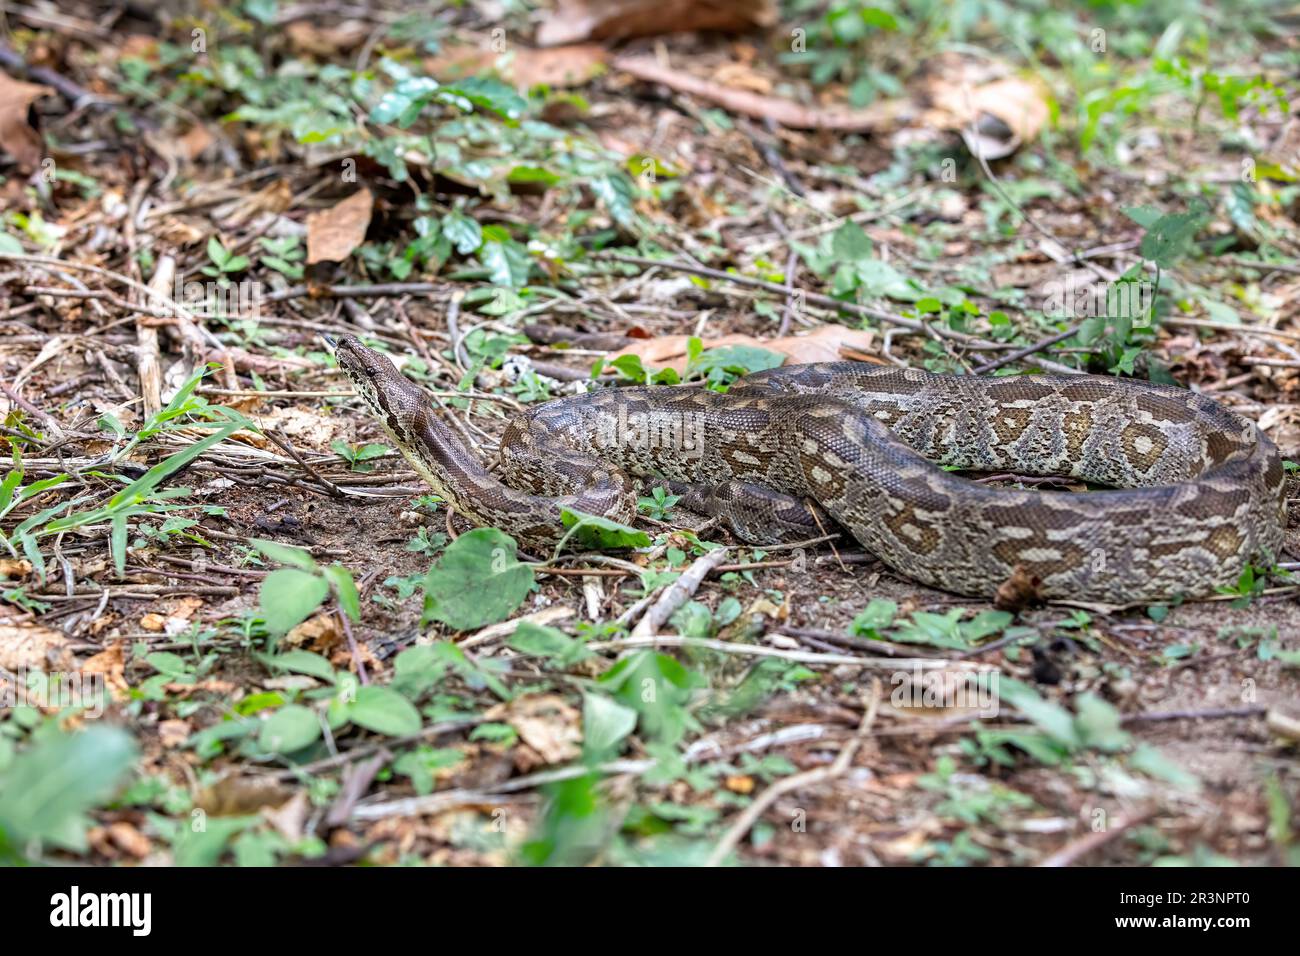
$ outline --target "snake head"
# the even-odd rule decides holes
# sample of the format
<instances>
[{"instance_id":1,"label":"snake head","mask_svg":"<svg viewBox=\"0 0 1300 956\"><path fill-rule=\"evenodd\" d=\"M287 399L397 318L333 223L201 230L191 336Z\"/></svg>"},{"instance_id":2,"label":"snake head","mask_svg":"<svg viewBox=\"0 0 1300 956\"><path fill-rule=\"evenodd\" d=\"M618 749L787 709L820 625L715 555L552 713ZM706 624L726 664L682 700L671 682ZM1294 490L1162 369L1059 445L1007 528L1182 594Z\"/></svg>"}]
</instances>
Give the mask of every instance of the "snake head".
<instances>
[{"instance_id":1,"label":"snake head","mask_svg":"<svg viewBox=\"0 0 1300 956\"><path fill-rule=\"evenodd\" d=\"M326 337L327 344L331 347L338 367L349 378L357 393L369 407L371 411L388 430L396 435L404 435L413 416L427 404L427 400L418 387L403 376L388 356L364 346L356 336L344 333L336 338Z\"/></svg>"},{"instance_id":2,"label":"snake head","mask_svg":"<svg viewBox=\"0 0 1300 956\"><path fill-rule=\"evenodd\" d=\"M363 345L355 335L344 334L338 337L325 336L325 340L331 347L338 366L358 387L387 378L400 379L401 375L388 357Z\"/></svg>"}]
</instances>

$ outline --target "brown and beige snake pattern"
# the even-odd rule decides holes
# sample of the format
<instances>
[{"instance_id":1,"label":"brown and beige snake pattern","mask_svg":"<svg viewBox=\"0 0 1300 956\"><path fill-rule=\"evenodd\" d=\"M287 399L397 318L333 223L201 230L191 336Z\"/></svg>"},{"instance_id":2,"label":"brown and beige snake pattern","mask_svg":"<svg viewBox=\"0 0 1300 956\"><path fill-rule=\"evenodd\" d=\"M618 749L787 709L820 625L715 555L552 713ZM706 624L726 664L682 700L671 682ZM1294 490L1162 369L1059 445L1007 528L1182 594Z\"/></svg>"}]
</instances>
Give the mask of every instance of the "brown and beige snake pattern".
<instances>
[{"instance_id":1,"label":"brown and beige snake pattern","mask_svg":"<svg viewBox=\"0 0 1300 956\"><path fill-rule=\"evenodd\" d=\"M386 358L346 335L335 342L335 358L400 450L450 507L478 524L495 526L529 543L556 540L561 506L629 522L636 512L637 477L667 483L687 507L722 517L742 540L759 543L815 537L819 528L803 502L812 501L892 569L926 584L967 595L990 597L1014 572L1037 580L1043 597L1117 603L1204 596L1234 582L1247 562L1266 563L1280 557L1285 517L1283 466L1275 445L1252 424L1205 397L1179 389L1099 376L961 377L843 362L789 367L747 376L726 394L686 387L608 389L542 404L515 418L502 438L502 480L491 474L436 412L427 396ZM1114 488L1081 494L1007 489L979 484L941 468L1066 476Z\"/></svg>"}]
</instances>

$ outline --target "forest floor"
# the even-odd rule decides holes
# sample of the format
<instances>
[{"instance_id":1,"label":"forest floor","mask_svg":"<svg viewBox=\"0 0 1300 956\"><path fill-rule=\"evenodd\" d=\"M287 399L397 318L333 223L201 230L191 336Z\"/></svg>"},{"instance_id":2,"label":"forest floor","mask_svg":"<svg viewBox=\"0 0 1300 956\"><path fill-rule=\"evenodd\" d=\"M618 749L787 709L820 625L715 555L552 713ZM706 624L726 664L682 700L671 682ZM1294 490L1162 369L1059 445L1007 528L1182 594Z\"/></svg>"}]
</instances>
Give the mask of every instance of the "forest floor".
<instances>
[{"instance_id":1,"label":"forest floor","mask_svg":"<svg viewBox=\"0 0 1300 956\"><path fill-rule=\"evenodd\" d=\"M0 39L0 445L6 461L0 516L0 857L128 863L523 863L848 865L1297 864L1300 717L1300 363L1300 100L1295 25L1269 4L1195 8L1162 20L1163 4L1028 12L995 2L993 19L963 26L922 4L787 3L753 28L535 48L537 27L584 41L582 24L500 3L402 12L409 4L198 4L194 15L78 0L9 7ZM1208 600L1120 607L1020 600L1002 607L916 585L845 538L759 549L647 492L633 529L585 523L562 555L535 554L451 514L386 440L320 339L345 332L385 351L430 392L486 462L514 413L590 384L729 382L773 363L852 359L956 373L1009 374L1053 368L1179 384L1258 422L1288 460L1286 551ZM32 784L71 767L63 792L48 800ZM659 619L655 602L693 581L684 603Z\"/></svg>"}]
</instances>

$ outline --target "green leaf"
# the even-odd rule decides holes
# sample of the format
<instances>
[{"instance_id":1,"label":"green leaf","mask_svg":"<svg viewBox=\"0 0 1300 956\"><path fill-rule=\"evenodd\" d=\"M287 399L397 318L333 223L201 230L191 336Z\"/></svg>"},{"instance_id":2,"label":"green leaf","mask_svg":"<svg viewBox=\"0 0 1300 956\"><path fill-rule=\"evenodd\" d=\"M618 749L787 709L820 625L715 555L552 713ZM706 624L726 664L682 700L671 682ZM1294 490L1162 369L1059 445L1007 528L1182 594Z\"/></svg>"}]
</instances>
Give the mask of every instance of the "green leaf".
<instances>
[{"instance_id":1,"label":"green leaf","mask_svg":"<svg viewBox=\"0 0 1300 956\"><path fill-rule=\"evenodd\" d=\"M453 748L434 748L423 746L401 756L393 763L393 770L397 773L409 777L417 794L424 795L433 791L436 774L440 771L451 768L464 761L464 755L460 750Z\"/></svg>"},{"instance_id":2,"label":"green leaf","mask_svg":"<svg viewBox=\"0 0 1300 956\"><path fill-rule=\"evenodd\" d=\"M1146 233L1141 241L1139 249L1142 256L1166 269L1173 268L1177 260L1185 254L1195 236L1212 218L1202 203L1195 203L1189 213L1165 214L1149 224Z\"/></svg>"},{"instance_id":3,"label":"green leaf","mask_svg":"<svg viewBox=\"0 0 1300 956\"><path fill-rule=\"evenodd\" d=\"M533 586L534 576L531 567L518 561L516 541L495 528L478 528L463 535L451 543L430 569L425 579L425 619L440 621L457 630L473 629L506 619L523 601Z\"/></svg>"},{"instance_id":4,"label":"green leaf","mask_svg":"<svg viewBox=\"0 0 1300 956\"><path fill-rule=\"evenodd\" d=\"M1041 697L1028 685L1003 675L999 683L999 690L1002 700L1013 706L1054 741L1072 750L1078 748L1082 742L1077 732L1073 717L1068 710Z\"/></svg>"},{"instance_id":5,"label":"green leaf","mask_svg":"<svg viewBox=\"0 0 1300 956\"><path fill-rule=\"evenodd\" d=\"M585 694L584 699L583 721L584 727L584 747L588 755L599 759L615 751L617 747L635 728L638 718L637 711L600 694Z\"/></svg>"},{"instance_id":6,"label":"green leaf","mask_svg":"<svg viewBox=\"0 0 1300 956\"><path fill-rule=\"evenodd\" d=\"M629 178L620 173L607 176L593 178L590 184L594 193L605 205L616 222L625 226L631 226L635 221L635 213L633 204L635 197L635 187Z\"/></svg>"},{"instance_id":7,"label":"green leaf","mask_svg":"<svg viewBox=\"0 0 1300 956\"><path fill-rule=\"evenodd\" d=\"M871 259L873 255L873 243L860 226L852 221L846 221L832 235L831 250L836 259L848 263L857 263Z\"/></svg>"},{"instance_id":8,"label":"green leaf","mask_svg":"<svg viewBox=\"0 0 1300 956\"><path fill-rule=\"evenodd\" d=\"M490 280L494 285L518 288L527 284L531 266L531 258L526 248L513 240L484 242L479 252L479 258L490 273Z\"/></svg>"},{"instance_id":9,"label":"green leaf","mask_svg":"<svg viewBox=\"0 0 1300 956\"><path fill-rule=\"evenodd\" d=\"M316 610L329 594L329 586L324 578L296 568L283 568L272 572L264 579L259 590L259 602L267 629L275 634L283 634L305 620Z\"/></svg>"},{"instance_id":10,"label":"green leaf","mask_svg":"<svg viewBox=\"0 0 1300 956\"><path fill-rule=\"evenodd\" d=\"M602 516L593 515L567 508L561 508L561 521L582 546L599 550L646 547L652 543L650 536L645 532Z\"/></svg>"},{"instance_id":11,"label":"green leaf","mask_svg":"<svg viewBox=\"0 0 1300 956\"><path fill-rule=\"evenodd\" d=\"M850 634L882 640L880 632L892 625L898 609L896 602L887 599L873 598L864 610L857 615L850 624Z\"/></svg>"},{"instance_id":12,"label":"green leaf","mask_svg":"<svg viewBox=\"0 0 1300 956\"><path fill-rule=\"evenodd\" d=\"M452 210L442 219L441 226L443 235L453 244L459 254L468 255L478 250L483 241L482 229L477 221L458 210Z\"/></svg>"},{"instance_id":13,"label":"green leaf","mask_svg":"<svg viewBox=\"0 0 1300 956\"><path fill-rule=\"evenodd\" d=\"M43 733L37 736L26 750L16 756L0 778L0 832L15 851L36 840L79 852L86 850L85 833L90 821L83 814L111 796L132 766L139 752L131 736L120 728L95 726L76 733Z\"/></svg>"},{"instance_id":14,"label":"green leaf","mask_svg":"<svg viewBox=\"0 0 1300 956\"><path fill-rule=\"evenodd\" d=\"M302 705L290 704L280 708L263 722L258 743L263 750L285 754L297 751L315 742L321 735L320 721L314 711Z\"/></svg>"},{"instance_id":15,"label":"green leaf","mask_svg":"<svg viewBox=\"0 0 1300 956\"><path fill-rule=\"evenodd\" d=\"M615 700L638 713L641 730L646 737L655 742L671 745L681 740L687 730L696 726L696 721L686 708L694 689L705 684L703 678L688 669L673 657L647 650L635 653L619 661L598 679L598 683L611 693Z\"/></svg>"},{"instance_id":16,"label":"green leaf","mask_svg":"<svg viewBox=\"0 0 1300 956\"><path fill-rule=\"evenodd\" d=\"M336 562L323 569L323 573L334 589L339 605L355 624L361 619L359 594L349 569Z\"/></svg>"},{"instance_id":17,"label":"green leaf","mask_svg":"<svg viewBox=\"0 0 1300 956\"><path fill-rule=\"evenodd\" d=\"M328 683L335 682L335 670L326 658L318 654L303 650L291 650L277 655L262 655L260 659L268 666L318 678Z\"/></svg>"},{"instance_id":18,"label":"green leaf","mask_svg":"<svg viewBox=\"0 0 1300 956\"><path fill-rule=\"evenodd\" d=\"M1110 752L1126 749L1131 742L1128 734L1122 730L1120 713L1114 706L1094 694L1085 693L1078 696L1075 701L1076 716L1075 726L1084 745Z\"/></svg>"},{"instance_id":19,"label":"green leaf","mask_svg":"<svg viewBox=\"0 0 1300 956\"><path fill-rule=\"evenodd\" d=\"M347 709L347 716L350 721L364 728L389 736L408 736L418 732L421 725L420 715L414 706L398 692L388 687L369 685L357 688L355 699Z\"/></svg>"},{"instance_id":20,"label":"green leaf","mask_svg":"<svg viewBox=\"0 0 1300 956\"><path fill-rule=\"evenodd\" d=\"M284 545L264 539L252 538L249 543L264 555L274 561L309 571L317 570L317 563L309 552L300 548Z\"/></svg>"},{"instance_id":21,"label":"green leaf","mask_svg":"<svg viewBox=\"0 0 1300 956\"><path fill-rule=\"evenodd\" d=\"M524 654L545 658L557 667L569 667L592 655L581 641L577 640L556 629L525 620L520 622L518 627L507 641L509 647Z\"/></svg>"}]
</instances>

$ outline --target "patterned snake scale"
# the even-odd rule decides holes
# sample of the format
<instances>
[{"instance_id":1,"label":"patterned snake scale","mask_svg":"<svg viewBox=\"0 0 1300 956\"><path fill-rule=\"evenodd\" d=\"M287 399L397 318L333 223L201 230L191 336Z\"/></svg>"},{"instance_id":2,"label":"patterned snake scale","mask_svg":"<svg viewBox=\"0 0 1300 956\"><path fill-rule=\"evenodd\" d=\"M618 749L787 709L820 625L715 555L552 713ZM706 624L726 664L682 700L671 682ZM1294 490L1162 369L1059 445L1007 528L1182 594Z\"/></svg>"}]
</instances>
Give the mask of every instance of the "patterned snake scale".
<instances>
[{"instance_id":1,"label":"patterned snake scale","mask_svg":"<svg viewBox=\"0 0 1300 956\"><path fill-rule=\"evenodd\" d=\"M1036 580L1044 598L1122 603L1206 596L1235 581L1247 562L1268 563L1280 556L1285 522L1284 473L1278 449L1255 425L1202 396L1176 388L1099 376L962 377L847 362L786 367L746 376L724 394L689 386L606 389L544 403L513 419L501 441L501 479L489 472L438 414L429 398L386 358L347 335L334 342L337 362L405 457L452 509L478 524L495 526L527 543L555 542L563 507L629 522L636 513L637 479L655 479L683 497L680 505L722 518L741 540L757 543L808 539L821 533L805 502L812 501L893 570L925 584L966 595L990 597L1016 572ZM1111 487L1086 493L1014 490L980 484L942 468L1064 476Z\"/></svg>"}]
</instances>

